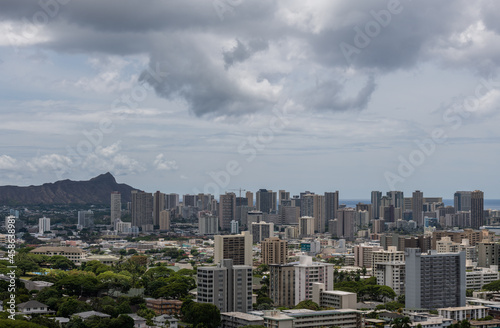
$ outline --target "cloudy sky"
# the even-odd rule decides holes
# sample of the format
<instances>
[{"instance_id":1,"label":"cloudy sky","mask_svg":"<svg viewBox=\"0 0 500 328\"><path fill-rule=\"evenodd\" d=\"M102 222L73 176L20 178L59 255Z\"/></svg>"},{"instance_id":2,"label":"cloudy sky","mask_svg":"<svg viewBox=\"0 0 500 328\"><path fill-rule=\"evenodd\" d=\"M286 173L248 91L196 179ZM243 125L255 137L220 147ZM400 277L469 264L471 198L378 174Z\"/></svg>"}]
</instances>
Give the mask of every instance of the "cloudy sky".
<instances>
[{"instance_id":1,"label":"cloudy sky","mask_svg":"<svg viewBox=\"0 0 500 328\"><path fill-rule=\"evenodd\" d=\"M369 198L370 190L423 190L425 195L452 198L454 190L483 190L486 198L499 198L498 177L500 132L499 125L500 83L500 5L495 1L413 1L185 0L152 1L126 0L48 0L44 1L2 0L0 6L0 185L31 185L65 179L84 180L109 171L120 181L144 190L182 193L207 192L216 193L239 188L255 191L260 188L289 190L294 194L306 190L318 192L339 190L342 198Z\"/></svg>"}]
</instances>

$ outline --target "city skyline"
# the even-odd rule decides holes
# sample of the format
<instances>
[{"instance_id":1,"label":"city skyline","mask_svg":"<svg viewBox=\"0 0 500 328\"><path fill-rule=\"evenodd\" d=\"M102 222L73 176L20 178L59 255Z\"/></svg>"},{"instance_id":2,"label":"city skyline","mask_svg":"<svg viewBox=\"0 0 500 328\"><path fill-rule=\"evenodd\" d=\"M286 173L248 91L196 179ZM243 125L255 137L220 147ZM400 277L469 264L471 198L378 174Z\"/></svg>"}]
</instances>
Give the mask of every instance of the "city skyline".
<instances>
[{"instance_id":1,"label":"city skyline","mask_svg":"<svg viewBox=\"0 0 500 328\"><path fill-rule=\"evenodd\" d=\"M498 74L500 29L499 4L488 1L471 2L461 1L372 1L364 3L320 1L305 3L301 1L182 1L154 2L139 8L133 0L41 2L5 0L0 5L0 127L3 138L0 147L0 185L34 185L66 179L86 180L108 170L126 184L152 192L158 190L189 194L209 192L215 195L241 187L255 192L261 188L282 189L298 194L304 186L319 193L339 190L343 199L370 199L370 190L401 190L407 195L418 189L429 195L453 199L453 190L482 190L486 199L500 199L494 177L499 159L500 132L497 127L500 89Z\"/></svg>"}]
</instances>

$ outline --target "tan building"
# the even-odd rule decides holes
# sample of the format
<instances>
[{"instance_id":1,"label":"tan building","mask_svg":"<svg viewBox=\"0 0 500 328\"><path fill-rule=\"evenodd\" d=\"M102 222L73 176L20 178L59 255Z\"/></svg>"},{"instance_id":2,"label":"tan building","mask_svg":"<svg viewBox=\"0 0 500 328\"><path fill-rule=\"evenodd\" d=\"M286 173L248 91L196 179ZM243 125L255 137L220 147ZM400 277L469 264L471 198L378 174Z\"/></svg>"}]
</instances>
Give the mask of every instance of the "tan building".
<instances>
[{"instance_id":1,"label":"tan building","mask_svg":"<svg viewBox=\"0 0 500 328\"><path fill-rule=\"evenodd\" d=\"M315 218L313 217L308 216L304 216L299 219L299 237L310 236L314 235L315 227Z\"/></svg>"},{"instance_id":2,"label":"tan building","mask_svg":"<svg viewBox=\"0 0 500 328\"><path fill-rule=\"evenodd\" d=\"M326 291L324 283L313 283L313 292L312 301L316 303L322 307L328 307L338 309L356 309L357 299L357 294L338 290L334 290Z\"/></svg>"},{"instance_id":3,"label":"tan building","mask_svg":"<svg viewBox=\"0 0 500 328\"><path fill-rule=\"evenodd\" d=\"M246 265L250 266L253 264L252 259L252 236L247 230L238 235L218 235L214 236L214 263L216 264L220 263L222 259L233 259L233 265Z\"/></svg>"},{"instance_id":4,"label":"tan building","mask_svg":"<svg viewBox=\"0 0 500 328\"><path fill-rule=\"evenodd\" d=\"M276 264L270 264L270 276L269 283L270 293L270 297L273 301L275 306L295 307L295 268L293 264L280 265Z\"/></svg>"},{"instance_id":5,"label":"tan building","mask_svg":"<svg viewBox=\"0 0 500 328\"><path fill-rule=\"evenodd\" d=\"M403 261L404 263L404 251L398 251L396 246L389 246L387 250L379 249L381 250L376 250L372 251L372 267L374 267L376 263L387 262L399 261Z\"/></svg>"},{"instance_id":6,"label":"tan building","mask_svg":"<svg viewBox=\"0 0 500 328\"><path fill-rule=\"evenodd\" d=\"M482 230L465 229L457 231L437 231L433 232L432 237L432 249L436 249L436 242L443 237L450 237L452 242L458 243L462 243L462 239L468 239L471 246L476 246L477 243L487 240L493 240L494 233L487 230Z\"/></svg>"},{"instance_id":7,"label":"tan building","mask_svg":"<svg viewBox=\"0 0 500 328\"><path fill-rule=\"evenodd\" d=\"M83 257L83 252L80 248L72 247L53 247L43 246L32 250L30 253L50 256L59 255L63 256L67 258L77 265L80 265Z\"/></svg>"},{"instance_id":8,"label":"tan building","mask_svg":"<svg viewBox=\"0 0 500 328\"><path fill-rule=\"evenodd\" d=\"M159 217L159 229L163 231L167 231L170 230L170 210L164 210L160 212Z\"/></svg>"},{"instance_id":9,"label":"tan building","mask_svg":"<svg viewBox=\"0 0 500 328\"><path fill-rule=\"evenodd\" d=\"M383 250L383 247L374 245L362 244L358 245L356 245L353 249L354 257L355 261L354 265L360 267L372 268L372 254L374 251L378 251Z\"/></svg>"},{"instance_id":10,"label":"tan building","mask_svg":"<svg viewBox=\"0 0 500 328\"><path fill-rule=\"evenodd\" d=\"M362 313L356 310L348 309L316 311L305 309L296 309L294 310L285 310L281 312L276 310L269 311L265 311L264 316L264 324L266 327L281 328L302 328L325 327L331 327L354 328L363 327Z\"/></svg>"},{"instance_id":11,"label":"tan building","mask_svg":"<svg viewBox=\"0 0 500 328\"><path fill-rule=\"evenodd\" d=\"M277 237L271 237L273 238L268 238L262 241L261 245L262 263L265 264L286 264L288 256L287 255L287 248L288 244L286 240L282 240Z\"/></svg>"}]
</instances>

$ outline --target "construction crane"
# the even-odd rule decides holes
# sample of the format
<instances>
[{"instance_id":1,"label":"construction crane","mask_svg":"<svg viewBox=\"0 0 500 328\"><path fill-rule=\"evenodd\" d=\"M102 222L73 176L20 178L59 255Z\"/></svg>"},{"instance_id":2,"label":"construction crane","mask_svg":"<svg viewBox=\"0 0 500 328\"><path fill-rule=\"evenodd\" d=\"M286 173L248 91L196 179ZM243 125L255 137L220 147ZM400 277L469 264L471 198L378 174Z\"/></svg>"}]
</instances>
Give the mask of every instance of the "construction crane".
<instances>
[{"instance_id":1,"label":"construction crane","mask_svg":"<svg viewBox=\"0 0 500 328\"><path fill-rule=\"evenodd\" d=\"M247 191L244 189L241 188L237 189L228 189L231 191L239 191L239 198L241 198L241 192L243 191Z\"/></svg>"}]
</instances>

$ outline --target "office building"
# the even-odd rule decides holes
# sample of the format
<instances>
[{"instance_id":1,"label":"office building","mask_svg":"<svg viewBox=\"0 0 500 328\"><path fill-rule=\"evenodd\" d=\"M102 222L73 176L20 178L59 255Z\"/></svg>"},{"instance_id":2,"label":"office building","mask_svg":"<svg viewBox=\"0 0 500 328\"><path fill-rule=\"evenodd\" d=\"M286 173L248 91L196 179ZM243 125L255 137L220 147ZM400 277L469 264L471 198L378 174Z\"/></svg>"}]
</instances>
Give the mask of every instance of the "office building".
<instances>
[{"instance_id":1,"label":"office building","mask_svg":"<svg viewBox=\"0 0 500 328\"><path fill-rule=\"evenodd\" d=\"M198 224L199 234L202 235L217 235L219 232L218 226L219 226L218 218L215 216L208 212L201 212L199 216Z\"/></svg>"},{"instance_id":2,"label":"office building","mask_svg":"<svg viewBox=\"0 0 500 328\"><path fill-rule=\"evenodd\" d=\"M285 190L279 190L278 195L278 206L281 207L284 200L289 200L290 198L290 192L286 192Z\"/></svg>"},{"instance_id":3,"label":"office building","mask_svg":"<svg viewBox=\"0 0 500 328\"><path fill-rule=\"evenodd\" d=\"M314 231L321 233L325 232L327 227L327 221L325 221L325 197L321 195L313 194L307 194L302 197L301 202L301 217L315 217L315 224Z\"/></svg>"},{"instance_id":4,"label":"office building","mask_svg":"<svg viewBox=\"0 0 500 328\"><path fill-rule=\"evenodd\" d=\"M51 231L50 222L50 218L42 217L43 218L39 218L38 229L39 227L39 233L42 234L45 232L50 231Z\"/></svg>"},{"instance_id":5,"label":"office building","mask_svg":"<svg viewBox=\"0 0 500 328\"><path fill-rule=\"evenodd\" d=\"M182 202L184 207L190 206L195 207L197 206L197 195L185 194L183 197Z\"/></svg>"},{"instance_id":6,"label":"office building","mask_svg":"<svg viewBox=\"0 0 500 328\"><path fill-rule=\"evenodd\" d=\"M133 190L131 193L132 199L131 206L132 226L136 226L144 231L146 230L150 230L150 225L153 226L153 197L151 193L141 192L142 191Z\"/></svg>"},{"instance_id":7,"label":"office building","mask_svg":"<svg viewBox=\"0 0 500 328\"><path fill-rule=\"evenodd\" d=\"M279 214L280 216L279 220L281 225L299 224L300 212L300 207L284 205L282 205L279 210Z\"/></svg>"},{"instance_id":8,"label":"office building","mask_svg":"<svg viewBox=\"0 0 500 328\"><path fill-rule=\"evenodd\" d=\"M248 231L244 231L239 235L218 235L214 236L214 263L218 264L223 259L232 259L234 265L245 265L252 266L252 235Z\"/></svg>"},{"instance_id":9,"label":"office building","mask_svg":"<svg viewBox=\"0 0 500 328\"><path fill-rule=\"evenodd\" d=\"M282 240L277 237L270 237L262 241L261 246L262 264L286 264L288 256L287 257L288 244L286 240Z\"/></svg>"},{"instance_id":10,"label":"office building","mask_svg":"<svg viewBox=\"0 0 500 328\"><path fill-rule=\"evenodd\" d=\"M380 208L381 204L382 192L378 191L372 191L371 194L372 215L372 220L380 217Z\"/></svg>"},{"instance_id":11,"label":"office building","mask_svg":"<svg viewBox=\"0 0 500 328\"><path fill-rule=\"evenodd\" d=\"M111 200L110 204L111 210L111 224L113 224L116 220L121 218L121 206L122 208L121 201L121 193L117 191L113 191L115 192L111 192Z\"/></svg>"},{"instance_id":12,"label":"office building","mask_svg":"<svg viewBox=\"0 0 500 328\"><path fill-rule=\"evenodd\" d=\"M161 193L160 191L156 191L153 196L153 224L155 227L159 227L160 223L160 212L164 210L165 208L165 194Z\"/></svg>"},{"instance_id":13,"label":"office building","mask_svg":"<svg viewBox=\"0 0 500 328\"><path fill-rule=\"evenodd\" d=\"M350 241L354 240L355 232L356 234L355 228L356 212L354 208L342 208L337 211L337 213L335 237L345 239Z\"/></svg>"},{"instance_id":14,"label":"office building","mask_svg":"<svg viewBox=\"0 0 500 328\"><path fill-rule=\"evenodd\" d=\"M412 213L413 221L415 221L419 227L423 226L423 194L421 191L417 190L413 192L412 199Z\"/></svg>"},{"instance_id":15,"label":"office building","mask_svg":"<svg viewBox=\"0 0 500 328\"><path fill-rule=\"evenodd\" d=\"M90 229L94 227L94 215L93 211L89 210L87 211L78 211L78 219L77 228L78 230L85 229Z\"/></svg>"},{"instance_id":16,"label":"office building","mask_svg":"<svg viewBox=\"0 0 500 328\"><path fill-rule=\"evenodd\" d=\"M405 276L406 280L405 287L405 304L407 309L429 309L434 310L438 308L465 306L466 300L466 277L465 252L455 253L439 253L432 251L425 253L421 253L419 248L409 248L405 250L406 265Z\"/></svg>"},{"instance_id":17,"label":"office building","mask_svg":"<svg viewBox=\"0 0 500 328\"><path fill-rule=\"evenodd\" d=\"M263 221L263 213L260 211L253 210L247 212L245 226L248 230L251 228L252 223L258 223L262 221Z\"/></svg>"},{"instance_id":18,"label":"office building","mask_svg":"<svg viewBox=\"0 0 500 328\"><path fill-rule=\"evenodd\" d=\"M246 313L252 310L252 266L238 265L233 265L232 259L223 259L217 266L203 267L198 267L197 272L197 303L210 303L216 305L221 312L242 312Z\"/></svg>"},{"instance_id":19,"label":"office building","mask_svg":"<svg viewBox=\"0 0 500 328\"><path fill-rule=\"evenodd\" d=\"M336 217L339 206L339 191L334 191L336 192L326 192L324 193L325 213L325 222L327 222L327 224L329 220L334 220Z\"/></svg>"},{"instance_id":20,"label":"office building","mask_svg":"<svg viewBox=\"0 0 500 328\"><path fill-rule=\"evenodd\" d=\"M456 212L463 211L470 211L471 209L471 191L456 191L454 195L454 207Z\"/></svg>"},{"instance_id":21,"label":"office building","mask_svg":"<svg viewBox=\"0 0 500 328\"><path fill-rule=\"evenodd\" d=\"M306 216L305 217L301 217L299 220L299 236L301 237L310 236L314 235L315 221L315 217Z\"/></svg>"},{"instance_id":22,"label":"office building","mask_svg":"<svg viewBox=\"0 0 500 328\"><path fill-rule=\"evenodd\" d=\"M476 190L471 193L471 228L474 229L479 229L480 227L484 225L484 194L482 191Z\"/></svg>"},{"instance_id":23,"label":"office building","mask_svg":"<svg viewBox=\"0 0 500 328\"><path fill-rule=\"evenodd\" d=\"M220 195L219 206L219 212L218 210L219 218L219 225L222 230L230 230L230 222L236 219L236 197L235 193L231 192L227 192L223 195Z\"/></svg>"},{"instance_id":24,"label":"office building","mask_svg":"<svg viewBox=\"0 0 500 328\"><path fill-rule=\"evenodd\" d=\"M253 244L255 244L259 243L264 240L264 239L269 238L274 236L274 224L272 223L267 223L264 221L262 221L258 223L252 223L252 224L249 231L252 235L252 240Z\"/></svg>"},{"instance_id":25,"label":"office building","mask_svg":"<svg viewBox=\"0 0 500 328\"><path fill-rule=\"evenodd\" d=\"M277 208L276 205L277 197L277 193L272 191L273 190L260 189L260 190L256 192L256 204L257 210L264 212L262 213L267 213L276 212Z\"/></svg>"},{"instance_id":26,"label":"office building","mask_svg":"<svg viewBox=\"0 0 500 328\"><path fill-rule=\"evenodd\" d=\"M175 193L165 194L165 209L176 209L179 205L179 195Z\"/></svg>"},{"instance_id":27,"label":"office building","mask_svg":"<svg viewBox=\"0 0 500 328\"><path fill-rule=\"evenodd\" d=\"M170 229L170 225L171 221L170 218L171 214L170 210L162 210L159 214L159 227L160 231L169 231Z\"/></svg>"}]
</instances>

